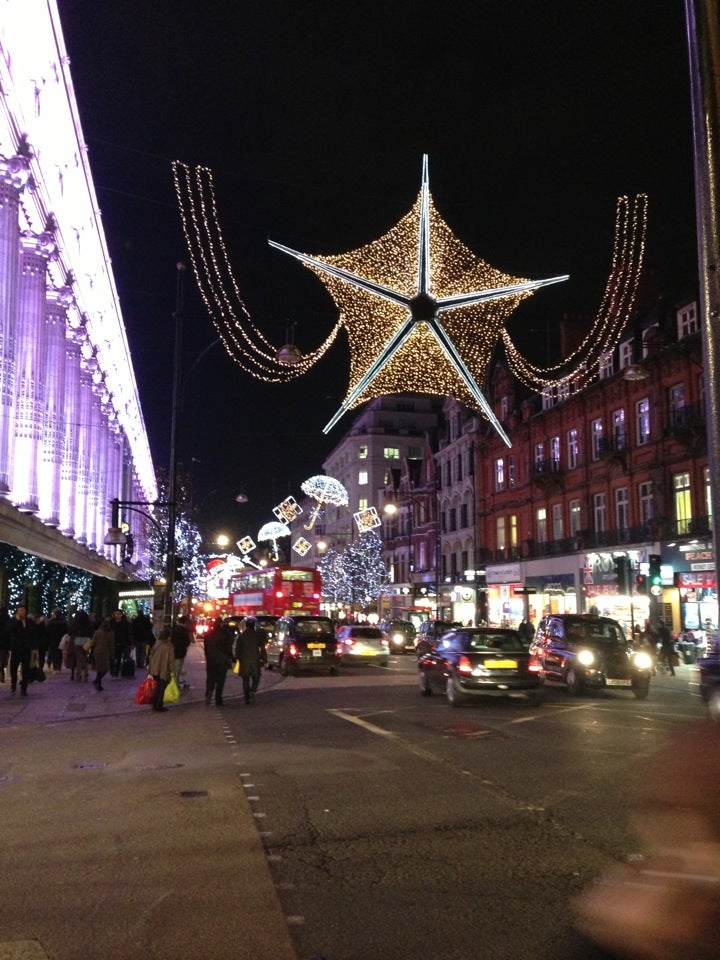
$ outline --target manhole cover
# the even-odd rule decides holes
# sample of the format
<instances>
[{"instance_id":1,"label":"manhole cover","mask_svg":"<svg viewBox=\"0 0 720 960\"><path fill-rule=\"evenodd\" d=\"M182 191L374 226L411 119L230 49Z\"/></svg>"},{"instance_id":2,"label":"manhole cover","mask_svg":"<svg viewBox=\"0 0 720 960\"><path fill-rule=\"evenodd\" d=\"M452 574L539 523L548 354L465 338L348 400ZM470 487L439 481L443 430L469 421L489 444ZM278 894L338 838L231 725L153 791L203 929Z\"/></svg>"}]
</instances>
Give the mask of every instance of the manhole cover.
<instances>
[{"instance_id":1,"label":"manhole cover","mask_svg":"<svg viewBox=\"0 0 720 960\"><path fill-rule=\"evenodd\" d=\"M90 762L81 762L73 765L73 769L100 769L104 768L108 765L103 762L96 763Z\"/></svg>"},{"instance_id":2,"label":"manhole cover","mask_svg":"<svg viewBox=\"0 0 720 960\"><path fill-rule=\"evenodd\" d=\"M182 798L196 798L203 797L208 795L208 791L202 790L187 790L179 792Z\"/></svg>"}]
</instances>

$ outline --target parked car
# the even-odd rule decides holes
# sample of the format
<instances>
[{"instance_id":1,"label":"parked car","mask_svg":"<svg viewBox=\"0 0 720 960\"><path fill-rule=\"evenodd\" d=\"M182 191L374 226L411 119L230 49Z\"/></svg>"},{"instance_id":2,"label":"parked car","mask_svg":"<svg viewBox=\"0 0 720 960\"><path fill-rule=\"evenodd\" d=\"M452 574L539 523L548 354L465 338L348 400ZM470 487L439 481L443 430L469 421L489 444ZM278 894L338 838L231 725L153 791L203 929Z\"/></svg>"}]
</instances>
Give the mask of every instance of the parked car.
<instances>
[{"instance_id":1,"label":"parked car","mask_svg":"<svg viewBox=\"0 0 720 960\"><path fill-rule=\"evenodd\" d=\"M528 699L536 706L543 700L543 679L538 662L530 653L528 643L517 630L502 628L484 628L466 627L445 632L434 644L432 649L419 657L420 687L423 694L444 693L452 706L459 706L468 701L485 696L522 697Z\"/></svg>"},{"instance_id":2,"label":"parked car","mask_svg":"<svg viewBox=\"0 0 720 960\"><path fill-rule=\"evenodd\" d=\"M449 631L462 626L459 622L449 622L434 620L427 620L422 623L417 632L417 637L415 651L418 657L431 650L436 640Z\"/></svg>"},{"instance_id":3,"label":"parked car","mask_svg":"<svg viewBox=\"0 0 720 960\"><path fill-rule=\"evenodd\" d=\"M412 621L399 619L385 622L382 627L388 639L390 652L403 654L409 652L414 652L417 638L417 631Z\"/></svg>"},{"instance_id":4,"label":"parked car","mask_svg":"<svg viewBox=\"0 0 720 960\"><path fill-rule=\"evenodd\" d=\"M560 614L543 617L537 627L535 638L530 647L531 653L538 659L544 678L565 683L572 694L580 694L590 689L617 688L629 688L637 699L647 699L653 667L653 658L646 650L636 648L626 638L621 625L611 618L590 615Z\"/></svg>"},{"instance_id":5,"label":"parked car","mask_svg":"<svg viewBox=\"0 0 720 960\"><path fill-rule=\"evenodd\" d=\"M295 675L302 670L328 670L332 674L337 674L341 659L333 622L330 618L322 616L298 616L280 617L276 622L274 634L268 641L266 648L268 669L278 668L283 675Z\"/></svg>"},{"instance_id":6,"label":"parked car","mask_svg":"<svg viewBox=\"0 0 720 960\"><path fill-rule=\"evenodd\" d=\"M337 638L343 663L362 664L376 663L381 666L387 667L389 662L389 645L388 640L383 630L378 627L361 624L353 624L337 628Z\"/></svg>"}]
</instances>

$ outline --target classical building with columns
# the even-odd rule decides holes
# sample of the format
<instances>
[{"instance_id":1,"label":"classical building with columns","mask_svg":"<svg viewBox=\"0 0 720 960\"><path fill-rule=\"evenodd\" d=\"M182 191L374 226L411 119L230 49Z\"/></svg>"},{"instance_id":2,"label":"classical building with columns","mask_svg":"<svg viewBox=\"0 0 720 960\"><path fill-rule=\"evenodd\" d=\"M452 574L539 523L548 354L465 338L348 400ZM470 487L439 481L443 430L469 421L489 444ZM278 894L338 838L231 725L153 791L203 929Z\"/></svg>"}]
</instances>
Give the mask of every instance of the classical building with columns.
<instances>
[{"instance_id":1,"label":"classical building with columns","mask_svg":"<svg viewBox=\"0 0 720 960\"><path fill-rule=\"evenodd\" d=\"M0 22L0 396L0 606L28 602L35 613L47 613L47 604L94 604L124 577L117 546L104 546L112 499L150 503L157 501L157 487L133 369L75 99L56 0L4 0ZM144 544L136 539L136 560L143 561Z\"/></svg>"}]
</instances>

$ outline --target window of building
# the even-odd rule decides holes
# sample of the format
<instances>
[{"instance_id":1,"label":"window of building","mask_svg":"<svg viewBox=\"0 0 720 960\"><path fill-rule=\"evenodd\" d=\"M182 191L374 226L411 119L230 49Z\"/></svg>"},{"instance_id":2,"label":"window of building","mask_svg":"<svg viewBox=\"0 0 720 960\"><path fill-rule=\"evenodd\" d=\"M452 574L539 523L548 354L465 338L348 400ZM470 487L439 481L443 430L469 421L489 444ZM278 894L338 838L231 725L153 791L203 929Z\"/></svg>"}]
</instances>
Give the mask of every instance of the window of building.
<instances>
[{"instance_id":1,"label":"window of building","mask_svg":"<svg viewBox=\"0 0 720 960\"><path fill-rule=\"evenodd\" d=\"M368 470L360 470L358 474L358 485L362 486L368 484Z\"/></svg>"},{"instance_id":2,"label":"window of building","mask_svg":"<svg viewBox=\"0 0 720 960\"><path fill-rule=\"evenodd\" d=\"M561 541L563 537L563 507L562 503L557 503L552 505L552 523L553 541Z\"/></svg>"},{"instance_id":3,"label":"window of building","mask_svg":"<svg viewBox=\"0 0 720 960\"><path fill-rule=\"evenodd\" d=\"M506 546L506 521L505 517L496 517L496 547L498 551L504 551Z\"/></svg>"},{"instance_id":4,"label":"window of building","mask_svg":"<svg viewBox=\"0 0 720 960\"><path fill-rule=\"evenodd\" d=\"M534 462L537 467L541 467L544 461L544 457L545 447L544 443L536 443L534 446Z\"/></svg>"},{"instance_id":5,"label":"window of building","mask_svg":"<svg viewBox=\"0 0 720 960\"><path fill-rule=\"evenodd\" d=\"M501 491L505 489L505 481L504 462L503 458L497 458L495 462L495 487L496 491Z\"/></svg>"},{"instance_id":6,"label":"window of building","mask_svg":"<svg viewBox=\"0 0 720 960\"><path fill-rule=\"evenodd\" d=\"M607 528L607 499L605 493L597 493L593 495L593 506L594 526L595 532L604 532Z\"/></svg>"},{"instance_id":7,"label":"window of building","mask_svg":"<svg viewBox=\"0 0 720 960\"><path fill-rule=\"evenodd\" d=\"M553 469L558 470L560 463L560 436L553 436L550 441L550 458Z\"/></svg>"},{"instance_id":8,"label":"window of building","mask_svg":"<svg viewBox=\"0 0 720 960\"><path fill-rule=\"evenodd\" d=\"M628 489L624 487L616 489L614 494L615 504L615 526L618 533L629 530L629 508Z\"/></svg>"},{"instance_id":9,"label":"window of building","mask_svg":"<svg viewBox=\"0 0 720 960\"><path fill-rule=\"evenodd\" d=\"M462 454L458 454L456 462L456 469L457 473L456 480L458 482L462 481L463 477L463 465Z\"/></svg>"},{"instance_id":10,"label":"window of building","mask_svg":"<svg viewBox=\"0 0 720 960\"><path fill-rule=\"evenodd\" d=\"M444 463L444 470L445 486L449 488L452 484L451 473L451 464L449 460Z\"/></svg>"},{"instance_id":11,"label":"window of building","mask_svg":"<svg viewBox=\"0 0 720 960\"><path fill-rule=\"evenodd\" d=\"M385 447L383 453L384 459L389 459L398 460L400 457L400 453L399 448L395 447Z\"/></svg>"},{"instance_id":12,"label":"window of building","mask_svg":"<svg viewBox=\"0 0 720 960\"><path fill-rule=\"evenodd\" d=\"M689 472L685 472L673 475L673 485L675 512L678 535L689 533L691 529L692 513L690 486L690 476Z\"/></svg>"},{"instance_id":13,"label":"window of building","mask_svg":"<svg viewBox=\"0 0 720 960\"><path fill-rule=\"evenodd\" d=\"M428 569L427 560L427 543L424 541L420 541L417 546L417 562L419 570L423 571Z\"/></svg>"},{"instance_id":14,"label":"window of building","mask_svg":"<svg viewBox=\"0 0 720 960\"><path fill-rule=\"evenodd\" d=\"M673 426L680 426L684 424L686 412L685 407L685 385L681 383L673 386L669 388L668 394L670 421Z\"/></svg>"},{"instance_id":15,"label":"window of building","mask_svg":"<svg viewBox=\"0 0 720 960\"><path fill-rule=\"evenodd\" d=\"M618 409L612 412L613 446L614 450L619 451L624 451L626 447L625 416L625 409Z\"/></svg>"},{"instance_id":16,"label":"window of building","mask_svg":"<svg viewBox=\"0 0 720 960\"><path fill-rule=\"evenodd\" d=\"M368 509L369 503L367 497L362 497L358 499L358 510L361 511Z\"/></svg>"},{"instance_id":17,"label":"window of building","mask_svg":"<svg viewBox=\"0 0 720 960\"><path fill-rule=\"evenodd\" d=\"M611 377L614 372L614 358L612 350L601 355L599 363L599 375L600 379L605 379Z\"/></svg>"},{"instance_id":18,"label":"window of building","mask_svg":"<svg viewBox=\"0 0 720 960\"><path fill-rule=\"evenodd\" d=\"M507 420L510 411L509 406L509 399L508 395L504 395L501 399L500 404L500 417L501 421Z\"/></svg>"},{"instance_id":19,"label":"window of building","mask_svg":"<svg viewBox=\"0 0 720 960\"><path fill-rule=\"evenodd\" d=\"M601 418L592 420L591 425L592 459L595 461L599 459L602 451L603 431L603 423Z\"/></svg>"},{"instance_id":20,"label":"window of building","mask_svg":"<svg viewBox=\"0 0 720 960\"><path fill-rule=\"evenodd\" d=\"M552 387L544 387L541 393L542 403L542 409L545 410L550 409L554 406L555 400L555 395Z\"/></svg>"},{"instance_id":21,"label":"window of building","mask_svg":"<svg viewBox=\"0 0 720 960\"><path fill-rule=\"evenodd\" d=\"M368 449L367 445L360 445L358 449L358 459L367 459L368 453Z\"/></svg>"},{"instance_id":22,"label":"window of building","mask_svg":"<svg viewBox=\"0 0 720 960\"><path fill-rule=\"evenodd\" d=\"M676 314L678 339L682 339L699 331L699 317L696 303L692 302L681 307Z\"/></svg>"},{"instance_id":23,"label":"window of building","mask_svg":"<svg viewBox=\"0 0 720 960\"><path fill-rule=\"evenodd\" d=\"M468 504L461 504L460 509L460 527L465 529L468 525Z\"/></svg>"},{"instance_id":24,"label":"window of building","mask_svg":"<svg viewBox=\"0 0 720 960\"><path fill-rule=\"evenodd\" d=\"M563 380L559 383L557 391L558 399L560 401L567 400L570 395L570 382L567 380Z\"/></svg>"},{"instance_id":25,"label":"window of building","mask_svg":"<svg viewBox=\"0 0 720 960\"><path fill-rule=\"evenodd\" d=\"M448 512L449 518L449 531L451 532L457 530L457 513L455 508L451 508Z\"/></svg>"},{"instance_id":26,"label":"window of building","mask_svg":"<svg viewBox=\"0 0 720 960\"><path fill-rule=\"evenodd\" d=\"M656 338L659 331L659 324L653 324L642 331L642 354L643 358L647 357L650 351L650 344L652 340Z\"/></svg>"},{"instance_id":27,"label":"window of building","mask_svg":"<svg viewBox=\"0 0 720 960\"><path fill-rule=\"evenodd\" d=\"M514 454L508 455L507 464L507 475L508 487L512 489L516 484L516 459Z\"/></svg>"},{"instance_id":28,"label":"window of building","mask_svg":"<svg viewBox=\"0 0 720 960\"><path fill-rule=\"evenodd\" d=\"M569 512L570 536L576 536L578 532L582 529L582 524L581 501L578 499L573 499L569 501Z\"/></svg>"},{"instance_id":29,"label":"window of building","mask_svg":"<svg viewBox=\"0 0 720 960\"><path fill-rule=\"evenodd\" d=\"M536 512L536 519L537 541L539 543L547 543L547 511L545 507L539 507Z\"/></svg>"},{"instance_id":30,"label":"window of building","mask_svg":"<svg viewBox=\"0 0 720 960\"><path fill-rule=\"evenodd\" d=\"M632 339L619 344L619 368L622 370L629 366L633 363L634 352Z\"/></svg>"},{"instance_id":31,"label":"window of building","mask_svg":"<svg viewBox=\"0 0 720 960\"><path fill-rule=\"evenodd\" d=\"M568 468L573 469L577 467L578 463L578 452L579 448L578 441L578 430L575 427L567 432L567 454Z\"/></svg>"},{"instance_id":32,"label":"window of building","mask_svg":"<svg viewBox=\"0 0 720 960\"><path fill-rule=\"evenodd\" d=\"M638 500L640 521L644 524L648 523L654 518L654 505L653 486L652 481L644 481L638 485Z\"/></svg>"},{"instance_id":33,"label":"window of building","mask_svg":"<svg viewBox=\"0 0 720 960\"><path fill-rule=\"evenodd\" d=\"M517 515L510 515L508 519L509 535L509 546L514 553L517 550L518 542L518 520Z\"/></svg>"},{"instance_id":34,"label":"window of building","mask_svg":"<svg viewBox=\"0 0 720 960\"><path fill-rule=\"evenodd\" d=\"M636 423L637 445L643 445L649 442L650 438L650 424L649 401L648 397L636 402Z\"/></svg>"}]
</instances>

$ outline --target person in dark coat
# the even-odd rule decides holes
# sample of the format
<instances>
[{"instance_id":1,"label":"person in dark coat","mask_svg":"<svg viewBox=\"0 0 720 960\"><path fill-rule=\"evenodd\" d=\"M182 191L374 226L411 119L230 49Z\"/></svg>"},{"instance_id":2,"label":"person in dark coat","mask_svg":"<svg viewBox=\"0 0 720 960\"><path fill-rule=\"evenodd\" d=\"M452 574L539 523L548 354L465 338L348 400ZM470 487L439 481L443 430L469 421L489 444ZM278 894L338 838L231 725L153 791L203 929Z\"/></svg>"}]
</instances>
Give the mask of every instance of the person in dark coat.
<instances>
[{"instance_id":1,"label":"person in dark coat","mask_svg":"<svg viewBox=\"0 0 720 960\"><path fill-rule=\"evenodd\" d=\"M171 632L171 638L174 650L174 664L173 673L180 689L189 689L189 683L182 679L182 671L189 646L192 640L188 622L186 617L182 616L172 625Z\"/></svg>"},{"instance_id":2,"label":"person in dark coat","mask_svg":"<svg viewBox=\"0 0 720 960\"><path fill-rule=\"evenodd\" d=\"M103 691L102 679L108 671L113 655L114 634L112 628L110 618L105 618L94 632L91 642L94 662L96 670L96 675L93 685L97 691Z\"/></svg>"},{"instance_id":3,"label":"person in dark coat","mask_svg":"<svg viewBox=\"0 0 720 960\"><path fill-rule=\"evenodd\" d=\"M87 612L81 609L72 616L69 625L69 632L73 645L73 658L70 663L71 669L70 679L84 682L88 682L88 662L86 646L90 643L94 630L93 622Z\"/></svg>"},{"instance_id":4,"label":"person in dark coat","mask_svg":"<svg viewBox=\"0 0 720 960\"><path fill-rule=\"evenodd\" d=\"M155 641L152 622L149 616L141 610L131 622L131 637L134 648L136 665L140 668L145 666L148 654L151 647Z\"/></svg>"},{"instance_id":5,"label":"person in dark coat","mask_svg":"<svg viewBox=\"0 0 720 960\"><path fill-rule=\"evenodd\" d=\"M5 605L0 608L0 683L5 683L5 673L8 662L9 653L8 636L9 612Z\"/></svg>"},{"instance_id":6,"label":"person in dark coat","mask_svg":"<svg viewBox=\"0 0 720 960\"><path fill-rule=\"evenodd\" d=\"M60 672L62 664L62 651L59 646L62 638L68 631L68 624L66 619L62 614L60 610L56 608L52 612L45 624L45 636L47 647L47 666L55 673Z\"/></svg>"},{"instance_id":7,"label":"person in dark coat","mask_svg":"<svg viewBox=\"0 0 720 960\"><path fill-rule=\"evenodd\" d=\"M256 617L246 617L243 624L243 629L239 633L235 645L235 658L240 661L240 675L242 680L244 699L247 705L253 704L260 680L262 663L267 662L267 658L265 646L266 636L264 632L258 628Z\"/></svg>"},{"instance_id":8,"label":"person in dark coat","mask_svg":"<svg viewBox=\"0 0 720 960\"><path fill-rule=\"evenodd\" d=\"M130 655L130 624L121 609L117 609L112 613L111 627L113 631L114 639L114 652L110 664L110 673L113 678L121 678L121 665L123 660Z\"/></svg>"},{"instance_id":9,"label":"person in dark coat","mask_svg":"<svg viewBox=\"0 0 720 960\"><path fill-rule=\"evenodd\" d=\"M233 650L233 639L231 629L223 623L221 618L217 618L204 638L204 646L206 661L206 693L205 700L206 704L210 704L214 693L216 706L223 706L223 693L227 672L232 662Z\"/></svg>"},{"instance_id":10,"label":"person in dark coat","mask_svg":"<svg viewBox=\"0 0 720 960\"><path fill-rule=\"evenodd\" d=\"M25 606L21 606L16 609L15 617L8 623L8 642L10 653L10 666L11 688L12 693L16 692L18 677L18 667L21 671L20 686L22 696L27 696L30 668L33 657L38 658L38 649L35 622L27 617Z\"/></svg>"}]
</instances>

